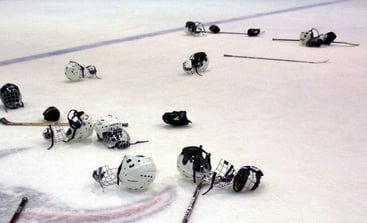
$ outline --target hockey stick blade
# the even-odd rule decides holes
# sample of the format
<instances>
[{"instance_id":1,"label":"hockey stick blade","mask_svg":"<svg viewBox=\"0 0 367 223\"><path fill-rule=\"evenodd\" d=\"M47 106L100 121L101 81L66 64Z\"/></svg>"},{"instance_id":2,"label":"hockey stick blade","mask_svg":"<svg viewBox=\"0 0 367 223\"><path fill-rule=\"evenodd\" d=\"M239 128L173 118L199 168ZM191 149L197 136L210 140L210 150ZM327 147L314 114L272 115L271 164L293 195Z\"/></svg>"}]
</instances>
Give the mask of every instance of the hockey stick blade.
<instances>
[{"instance_id":1,"label":"hockey stick blade","mask_svg":"<svg viewBox=\"0 0 367 223\"><path fill-rule=\"evenodd\" d=\"M246 59L250 59L267 60L276 61L289 62L300 63L317 64L326 63L330 60L315 61L313 61L298 60L290 59L274 58L260 57L246 56L232 55L228 54L224 54L224 57L242 58Z\"/></svg>"},{"instance_id":2,"label":"hockey stick blade","mask_svg":"<svg viewBox=\"0 0 367 223\"><path fill-rule=\"evenodd\" d=\"M17 208L17 209L14 213L9 223L15 223L19 217L21 213L28 201L28 198L27 197L23 197L20 203Z\"/></svg>"},{"instance_id":3,"label":"hockey stick blade","mask_svg":"<svg viewBox=\"0 0 367 223\"><path fill-rule=\"evenodd\" d=\"M183 223L187 223L193 210L194 206L199 195L202 187L203 185L203 181L198 184L192 197L189 205L187 209L183 219L182 222Z\"/></svg>"},{"instance_id":4,"label":"hockey stick blade","mask_svg":"<svg viewBox=\"0 0 367 223\"><path fill-rule=\"evenodd\" d=\"M69 126L69 123L63 122L50 122L46 121L34 122L16 122L10 121L4 117L2 117L1 119L0 117L0 122L5 125L16 126L47 126L56 124L62 126ZM123 128L124 127L128 127L128 123L122 123Z\"/></svg>"}]
</instances>

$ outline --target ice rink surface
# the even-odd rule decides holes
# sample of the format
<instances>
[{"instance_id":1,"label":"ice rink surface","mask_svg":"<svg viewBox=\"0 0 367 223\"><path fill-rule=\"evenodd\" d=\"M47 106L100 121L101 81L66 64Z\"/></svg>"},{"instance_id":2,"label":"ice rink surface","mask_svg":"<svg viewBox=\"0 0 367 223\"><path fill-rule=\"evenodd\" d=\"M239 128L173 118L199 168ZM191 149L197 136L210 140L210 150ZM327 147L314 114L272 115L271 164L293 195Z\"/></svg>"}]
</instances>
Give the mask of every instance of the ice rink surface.
<instances>
[{"instance_id":1,"label":"ice rink surface","mask_svg":"<svg viewBox=\"0 0 367 223\"><path fill-rule=\"evenodd\" d=\"M1 104L0 115L12 121L43 121L42 112L52 104L61 111L61 120L66 121L67 112L72 109L82 110L94 118L109 114L116 116L130 125L126 128L133 140L146 140L150 142L132 146L125 150L110 150L98 141L95 134L87 140L73 143L57 143L52 150L46 150L49 144L42 137L43 127L0 126L0 223L9 221L22 196L27 196L29 201L18 222L181 222L195 188L194 184L182 179L176 168L176 160L183 147L203 145L204 149L211 153L213 167L223 158L233 163L236 169L246 165L255 165L263 171L264 176L258 189L251 192L234 192L231 187L214 189L206 195L199 197L190 219L191 223L200 222L313 222L366 222L367 213L367 148L367 53L367 1L361 0L240 1L236 0L218 1L46 1L2 0L0 4L0 84L13 83L20 87L25 107L6 112ZM158 169L156 179L148 190L140 192L129 191L122 186L111 186L103 191L91 176L93 170L100 166L118 167L124 155L143 155L152 157ZM308 48L297 42L272 41L272 38L298 38L300 33L316 27L322 34L333 30L337 35L337 41L360 43L358 47L333 44L319 48ZM248 28L260 28L265 31L263 35L251 38L240 35L211 34L191 36L185 34L184 26L187 21L200 21L207 26L217 24L224 32L246 32ZM86 79L79 82L69 82L64 75L64 68L71 59L83 65L95 65L100 79ZM206 52L209 58L209 68L202 76L184 74L181 63L198 50ZM186 110L192 125L180 128L169 127L162 120L162 113L175 110ZM330 59L326 64L309 64L222 57L224 54L317 61Z\"/></svg>"}]
</instances>

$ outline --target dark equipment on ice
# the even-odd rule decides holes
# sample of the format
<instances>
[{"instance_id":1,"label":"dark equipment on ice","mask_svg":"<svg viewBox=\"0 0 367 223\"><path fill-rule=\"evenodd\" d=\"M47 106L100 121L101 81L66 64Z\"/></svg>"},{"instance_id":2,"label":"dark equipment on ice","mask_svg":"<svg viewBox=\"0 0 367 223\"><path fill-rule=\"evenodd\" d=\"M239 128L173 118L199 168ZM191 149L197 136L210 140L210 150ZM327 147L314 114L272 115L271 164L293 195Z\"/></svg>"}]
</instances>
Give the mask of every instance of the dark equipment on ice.
<instances>
[{"instance_id":1,"label":"dark equipment on ice","mask_svg":"<svg viewBox=\"0 0 367 223\"><path fill-rule=\"evenodd\" d=\"M301 41L302 44L308 47L320 47L323 45L330 45L331 43L342 44L352 46L358 46L361 44L348 42L334 41L336 39L337 35L333 32L329 32L325 34L320 34L318 30L314 28L311 29L305 32L301 32L300 35L299 39L290 39L274 38L271 40L276 41L295 41L293 42Z\"/></svg>"},{"instance_id":2,"label":"dark equipment on ice","mask_svg":"<svg viewBox=\"0 0 367 223\"><path fill-rule=\"evenodd\" d=\"M258 28L251 28L247 30L247 33L231 32L221 32L220 28L216 25L211 25L209 28L210 31L215 34L219 33L226 34L233 34L242 35L246 35L250 37L258 36L261 32L262 31Z\"/></svg>"},{"instance_id":3,"label":"dark equipment on ice","mask_svg":"<svg viewBox=\"0 0 367 223\"><path fill-rule=\"evenodd\" d=\"M59 120L60 116L60 112L55 106L51 106L47 108L43 113L44 119L47 121L52 121L54 122Z\"/></svg>"},{"instance_id":4,"label":"dark equipment on ice","mask_svg":"<svg viewBox=\"0 0 367 223\"><path fill-rule=\"evenodd\" d=\"M24 105L22 101L22 96L18 86L14 84L10 83L6 83L8 84L3 85L0 91L1 96L1 100L6 108L11 109L15 109L20 107L24 107Z\"/></svg>"},{"instance_id":5,"label":"dark equipment on ice","mask_svg":"<svg viewBox=\"0 0 367 223\"><path fill-rule=\"evenodd\" d=\"M186 125L192 122L189 120L188 120L186 111L174 111L172 112L167 112L163 114L162 118L165 123L175 126L181 126Z\"/></svg>"}]
</instances>

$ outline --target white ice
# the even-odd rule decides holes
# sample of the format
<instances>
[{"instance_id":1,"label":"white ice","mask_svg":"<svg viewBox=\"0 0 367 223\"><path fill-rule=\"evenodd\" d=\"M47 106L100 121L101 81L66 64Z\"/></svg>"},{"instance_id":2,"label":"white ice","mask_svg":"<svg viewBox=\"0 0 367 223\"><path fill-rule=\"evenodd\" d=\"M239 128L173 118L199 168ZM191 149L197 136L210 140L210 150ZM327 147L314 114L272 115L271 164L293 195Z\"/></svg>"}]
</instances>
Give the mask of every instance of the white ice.
<instances>
[{"instance_id":1,"label":"white ice","mask_svg":"<svg viewBox=\"0 0 367 223\"><path fill-rule=\"evenodd\" d=\"M255 165L265 173L258 190L236 193L230 188L214 189L206 195L199 197L189 222L280 222L366 222L367 213L367 136L367 49L367 2L363 0L242 1L238 0L196 1L142 1L50 1L5 1L0 1L0 84L13 83L20 87L25 107L5 112L1 105L0 116L13 121L43 121L42 112L50 105L56 106L61 112L61 120L66 122L66 114L71 109L83 110L94 118L111 113L130 125L127 129L133 141L149 139L149 143L135 145L125 150L109 150L99 143L95 134L87 140L74 143L60 143L47 151L48 144L42 137L43 127L0 126L0 170L0 222L8 222L24 194L30 198L18 222L181 222L195 188L193 184L182 179L176 168L176 160L183 147L201 145L212 154L212 165L216 165L221 158L228 160L238 169L245 165ZM134 192L115 186L102 190L91 176L93 170L102 165L117 167L126 154L152 156L158 169L157 178L147 191ZM272 38L299 38L299 33L315 27L322 33L333 31L338 35L336 40L362 43L358 48L335 44L318 48L307 48L296 42L272 42ZM241 35L209 34L195 37L184 34L184 24L189 20L202 22L207 26L216 23L222 31L245 32L249 28L260 28L266 32L262 36L251 38ZM83 65L95 65L100 79L88 79L78 82L69 82L64 75L64 68L71 59ZM210 61L208 69L202 76L184 74L181 64L192 54L199 51L207 52ZM170 128L161 119L163 112L185 109L192 124L182 128ZM222 57L226 54L316 61L330 59L326 64L307 64ZM75 52L66 52L75 46Z\"/></svg>"}]
</instances>

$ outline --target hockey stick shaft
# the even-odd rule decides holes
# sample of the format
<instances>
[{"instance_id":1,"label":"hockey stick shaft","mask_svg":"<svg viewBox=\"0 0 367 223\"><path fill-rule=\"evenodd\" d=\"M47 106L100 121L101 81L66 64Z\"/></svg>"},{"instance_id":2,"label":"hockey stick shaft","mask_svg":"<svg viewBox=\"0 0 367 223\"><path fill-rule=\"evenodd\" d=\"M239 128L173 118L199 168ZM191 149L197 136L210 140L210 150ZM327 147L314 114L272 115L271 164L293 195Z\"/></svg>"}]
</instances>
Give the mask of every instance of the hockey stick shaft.
<instances>
[{"instance_id":1,"label":"hockey stick shaft","mask_svg":"<svg viewBox=\"0 0 367 223\"><path fill-rule=\"evenodd\" d=\"M274 58L260 57L246 56L232 55L228 54L224 54L224 57L229 57L240 58L251 59L266 60L277 61L288 62L303 63L316 64L320 63L324 63L328 62L328 60L318 61L310 61L298 60L290 59Z\"/></svg>"},{"instance_id":2,"label":"hockey stick shaft","mask_svg":"<svg viewBox=\"0 0 367 223\"><path fill-rule=\"evenodd\" d=\"M47 126L56 124L62 126L69 126L69 123L63 122L50 122L46 121L36 122L16 122L10 121L4 117L2 117L1 119L0 117L0 122L5 125L16 126ZM128 127L128 123L122 123L123 128L124 127Z\"/></svg>"},{"instance_id":3,"label":"hockey stick shaft","mask_svg":"<svg viewBox=\"0 0 367 223\"><path fill-rule=\"evenodd\" d=\"M233 32L224 32L223 33L222 31L218 33L227 34L242 35L249 35L247 33L243 33Z\"/></svg>"},{"instance_id":4,"label":"hockey stick shaft","mask_svg":"<svg viewBox=\"0 0 367 223\"><path fill-rule=\"evenodd\" d=\"M333 41L330 43L343 44L353 46L357 46L361 45L359 43L355 43L340 41ZM286 39L276 38L271 39L274 41L295 41L293 42L297 41L301 41L297 39Z\"/></svg>"},{"instance_id":5,"label":"hockey stick shaft","mask_svg":"<svg viewBox=\"0 0 367 223\"><path fill-rule=\"evenodd\" d=\"M194 193L192 197L189 205L187 209L183 219L182 222L183 223L187 223L193 210L194 206L199 195L202 187L203 186L203 182L200 182L197 186Z\"/></svg>"},{"instance_id":6,"label":"hockey stick shaft","mask_svg":"<svg viewBox=\"0 0 367 223\"><path fill-rule=\"evenodd\" d=\"M15 223L19 217L21 213L28 201L28 198L27 197L23 197L20 203L17 208L17 209L14 213L9 223Z\"/></svg>"},{"instance_id":7,"label":"hockey stick shaft","mask_svg":"<svg viewBox=\"0 0 367 223\"><path fill-rule=\"evenodd\" d=\"M5 117L2 117L0 120L1 123L5 125L22 126L45 126L52 125L56 123L59 123L57 124L63 126L67 126L70 124L63 122L50 122L46 121L36 122L15 122L7 120Z\"/></svg>"}]
</instances>

